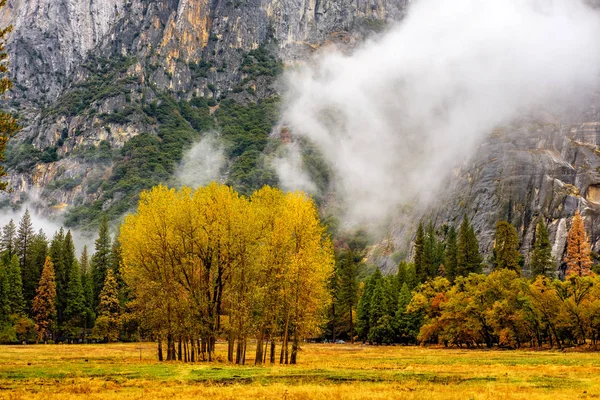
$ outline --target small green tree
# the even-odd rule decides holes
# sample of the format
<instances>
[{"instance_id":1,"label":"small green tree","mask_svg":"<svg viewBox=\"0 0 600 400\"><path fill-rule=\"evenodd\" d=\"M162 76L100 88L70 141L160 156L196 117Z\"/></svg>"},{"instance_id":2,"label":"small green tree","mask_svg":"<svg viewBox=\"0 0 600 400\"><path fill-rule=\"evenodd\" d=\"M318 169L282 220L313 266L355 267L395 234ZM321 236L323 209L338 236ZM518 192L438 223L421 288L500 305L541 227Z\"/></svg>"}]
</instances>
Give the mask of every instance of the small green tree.
<instances>
[{"instance_id":1,"label":"small green tree","mask_svg":"<svg viewBox=\"0 0 600 400\"><path fill-rule=\"evenodd\" d=\"M518 235L516 230L513 225L506 221L499 221L496 225L496 229L493 264L494 269L507 269L515 271L519 274L521 273L520 263L522 258L519 249Z\"/></svg>"},{"instance_id":2,"label":"small green tree","mask_svg":"<svg viewBox=\"0 0 600 400\"><path fill-rule=\"evenodd\" d=\"M422 223L419 223L418 229L416 235L414 247L414 263L416 274L417 280L422 283L425 279L426 273L426 260L424 260L424 255L425 237L423 225Z\"/></svg>"},{"instance_id":3,"label":"small green tree","mask_svg":"<svg viewBox=\"0 0 600 400\"><path fill-rule=\"evenodd\" d=\"M544 222L544 218L540 216L536 229L536 236L535 241L531 255L531 272L534 277L540 275L549 276L553 273L554 261L552 254L552 247L549 238L549 234L546 226Z\"/></svg>"},{"instance_id":4,"label":"small green tree","mask_svg":"<svg viewBox=\"0 0 600 400\"><path fill-rule=\"evenodd\" d=\"M479 244L473 228L465 215L459 229L457 245L457 264L455 277L466 276L472 273L482 273L482 257L479 251Z\"/></svg>"},{"instance_id":5,"label":"small green tree","mask_svg":"<svg viewBox=\"0 0 600 400\"><path fill-rule=\"evenodd\" d=\"M6 268L6 277L8 288L7 299L11 314L19 316L25 316L25 301L23 295L23 289L20 266L19 265L19 258L14 254Z\"/></svg>"},{"instance_id":6,"label":"small green tree","mask_svg":"<svg viewBox=\"0 0 600 400\"><path fill-rule=\"evenodd\" d=\"M453 282L456 275L457 269L457 254L458 250L457 243L457 233L455 228L451 226L448 232L447 241L444 258L444 263L446 270L446 278L452 282Z\"/></svg>"},{"instance_id":7,"label":"small green tree","mask_svg":"<svg viewBox=\"0 0 600 400\"><path fill-rule=\"evenodd\" d=\"M24 295L27 305L27 309L31 311L32 301L35 296L37 287L40 279L43 266L48 253L48 242L43 230L40 230L34 237L31 243L30 257L28 259L28 265L26 269L22 270L23 280L23 289Z\"/></svg>"}]
</instances>

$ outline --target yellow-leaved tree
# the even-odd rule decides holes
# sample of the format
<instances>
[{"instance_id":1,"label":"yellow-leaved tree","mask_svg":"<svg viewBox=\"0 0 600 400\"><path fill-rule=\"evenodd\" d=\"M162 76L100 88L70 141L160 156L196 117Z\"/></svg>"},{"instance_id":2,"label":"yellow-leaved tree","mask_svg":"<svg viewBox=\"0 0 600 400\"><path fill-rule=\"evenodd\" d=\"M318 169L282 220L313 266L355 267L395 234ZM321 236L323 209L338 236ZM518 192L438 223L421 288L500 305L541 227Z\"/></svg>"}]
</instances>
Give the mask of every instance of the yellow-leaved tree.
<instances>
[{"instance_id":1,"label":"yellow-leaved tree","mask_svg":"<svg viewBox=\"0 0 600 400\"><path fill-rule=\"evenodd\" d=\"M194 190L186 187L176 191L160 185L142 194L137 212L127 217L120 231L125 279L134 292L134 307L144 327L154 333L159 342L159 359L162 359L162 339L167 338L167 359L193 361L199 358L212 360L217 335L225 334L229 340L228 361L245 364L247 341L254 336L257 340L255 364L266 360L266 345L271 342L271 363L275 360L275 340L281 339L281 362L295 362L301 339L316 333L327 301L326 282L333 268L333 250L312 199L302 193L284 194L277 189L266 187L255 193L250 199L239 195L228 186L214 183ZM288 353L290 338L292 342L291 358Z\"/></svg>"}]
</instances>

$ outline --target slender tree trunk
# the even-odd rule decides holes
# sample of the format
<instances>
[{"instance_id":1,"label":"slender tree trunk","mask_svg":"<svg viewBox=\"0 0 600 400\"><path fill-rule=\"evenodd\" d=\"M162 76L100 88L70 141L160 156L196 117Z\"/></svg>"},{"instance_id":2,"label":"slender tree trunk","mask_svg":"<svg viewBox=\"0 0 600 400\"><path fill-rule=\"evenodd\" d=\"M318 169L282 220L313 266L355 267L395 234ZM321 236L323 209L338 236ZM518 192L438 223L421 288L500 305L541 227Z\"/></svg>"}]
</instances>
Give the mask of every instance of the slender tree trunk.
<instances>
[{"instance_id":1,"label":"slender tree trunk","mask_svg":"<svg viewBox=\"0 0 600 400\"><path fill-rule=\"evenodd\" d=\"M241 364L242 358L242 351L243 353L242 345L242 341L240 337L239 336L237 340L236 359L236 364Z\"/></svg>"},{"instance_id":2,"label":"slender tree trunk","mask_svg":"<svg viewBox=\"0 0 600 400\"><path fill-rule=\"evenodd\" d=\"M233 355L235 342L234 344L234 340L235 341L234 337L233 330L230 330L229 336L228 339L228 362L232 363L234 360Z\"/></svg>"},{"instance_id":3,"label":"slender tree trunk","mask_svg":"<svg viewBox=\"0 0 600 400\"><path fill-rule=\"evenodd\" d=\"M183 338L179 337L178 344L178 350L177 359L178 361L182 361L183 356L182 347L182 339Z\"/></svg>"},{"instance_id":4,"label":"slender tree trunk","mask_svg":"<svg viewBox=\"0 0 600 400\"><path fill-rule=\"evenodd\" d=\"M188 344L187 339L183 342L184 358L184 362L187 363L188 363Z\"/></svg>"},{"instance_id":5,"label":"slender tree trunk","mask_svg":"<svg viewBox=\"0 0 600 400\"><path fill-rule=\"evenodd\" d=\"M158 346L157 351L158 355L158 359L161 363L163 360L163 355L162 344L162 340L160 336L158 338Z\"/></svg>"},{"instance_id":6,"label":"slender tree trunk","mask_svg":"<svg viewBox=\"0 0 600 400\"><path fill-rule=\"evenodd\" d=\"M299 347L299 340L297 330L294 333L291 356L290 363L291 364L296 364L297 358L297 354Z\"/></svg>"},{"instance_id":7,"label":"slender tree trunk","mask_svg":"<svg viewBox=\"0 0 600 400\"><path fill-rule=\"evenodd\" d=\"M276 346L274 338L271 338L270 349L270 363L273 364L275 363L276 350Z\"/></svg>"},{"instance_id":8,"label":"slender tree trunk","mask_svg":"<svg viewBox=\"0 0 600 400\"><path fill-rule=\"evenodd\" d=\"M245 365L246 354L247 344L247 340L244 336L243 343L243 347L242 360L241 364L244 365Z\"/></svg>"},{"instance_id":9,"label":"slender tree trunk","mask_svg":"<svg viewBox=\"0 0 600 400\"><path fill-rule=\"evenodd\" d=\"M206 352L207 348L206 337L205 337L201 339L197 339L200 341L200 346L202 358L203 361L206 360Z\"/></svg>"},{"instance_id":10,"label":"slender tree trunk","mask_svg":"<svg viewBox=\"0 0 600 400\"><path fill-rule=\"evenodd\" d=\"M196 352L195 340L192 337L191 342L191 362L193 363L195 362Z\"/></svg>"},{"instance_id":11,"label":"slender tree trunk","mask_svg":"<svg viewBox=\"0 0 600 400\"><path fill-rule=\"evenodd\" d=\"M259 365L262 364L263 358L263 349L264 333L264 329L261 329L257 339L256 353L255 358L255 365Z\"/></svg>"}]
</instances>

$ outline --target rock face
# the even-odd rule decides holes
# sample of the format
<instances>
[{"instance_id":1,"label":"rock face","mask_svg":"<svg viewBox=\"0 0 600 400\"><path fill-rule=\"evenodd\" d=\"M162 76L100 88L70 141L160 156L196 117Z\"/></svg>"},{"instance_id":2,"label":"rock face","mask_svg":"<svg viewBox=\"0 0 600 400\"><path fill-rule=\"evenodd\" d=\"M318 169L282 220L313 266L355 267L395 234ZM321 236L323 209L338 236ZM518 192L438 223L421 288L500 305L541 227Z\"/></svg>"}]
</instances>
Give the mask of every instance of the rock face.
<instances>
[{"instance_id":1,"label":"rock face","mask_svg":"<svg viewBox=\"0 0 600 400\"><path fill-rule=\"evenodd\" d=\"M594 250L598 251L600 247L600 122L597 113L589 111L581 114L574 113L566 120L548 116L542 119L521 121L513 126L495 130L480 146L470 160L452 172L438 201L424 211L417 211L409 216L403 216L394 223L391 234L396 248L406 251L412 247L411 241L416 230L416 220L431 221L438 227L444 224L459 226L465 214L473 225L480 241L480 249L489 260L494 246L495 223L500 220L507 220L514 224L521 237L521 252L525 258L527 271L528 256L535 240L535 230L540 217L545 219L553 246L553 254L559 270L566 246L566 236L576 209L581 211ZM396 266L383 257L380 264L390 272Z\"/></svg>"},{"instance_id":2,"label":"rock face","mask_svg":"<svg viewBox=\"0 0 600 400\"><path fill-rule=\"evenodd\" d=\"M9 201L18 202L41 193L40 204L48 212L58 212L69 206L89 203L99 199L103 189L98 184L114 171L114 153L143 132L155 136L161 127L141 110L167 93L172 98L190 100L195 96L210 100L229 98L241 103L252 103L273 95L277 89L242 68L249 51L267 46L285 63L292 63L330 42L352 44L383 28L386 23L403 18L409 0L88 0L10 0L0 16L0 23L15 25L8 45L15 87L4 106L20 113L24 128L14 142L20 144L20 162L13 165L9 176L14 189ZM472 159L453 171L438 202L425 210L413 209L393 222L385 253L409 251L418 220L431 220L437 225L458 224L465 214L471 219L480 238L482 251L489 255L493 246L494 225L498 219L509 219L522 235L522 252L526 255L533 243L535 226L539 218L545 218L549 226L557 260L561 258L565 247L565 235L575 209L581 209L595 250L600 250L599 214L600 205L600 102L596 99L585 113L571 115L568 121L550 117L525 121L493 132ZM392 257L381 257L381 265L390 272L396 267ZM102 205L103 209L120 200L118 193Z\"/></svg>"},{"instance_id":3,"label":"rock face","mask_svg":"<svg viewBox=\"0 0 600 400\"><path fill-rule=\"evenodd\" d=\"M292 62L328 42L356 43L367 35L379 30L389 21L400 19L404 15L407 0L285 0L85 0L10 0L0 15L0 24L14 26L8 45L11 73L14 87L3 106L20 114L23 130L13 142L9 163L9 175L14 191L6 201L21 202L32 199L32 193L39 193L39 204L47 213L98 200L102 192L96 181L111 174L115 153L140 133L157 134L160 124L149 118L142 108L165 97L189 100L194 96L207 99L231 98L242 103L251 103L273 95L276 90L259 75L246 73L240 67L250 51L266 45L284 62Z\"/></svg>"}]
</instances>

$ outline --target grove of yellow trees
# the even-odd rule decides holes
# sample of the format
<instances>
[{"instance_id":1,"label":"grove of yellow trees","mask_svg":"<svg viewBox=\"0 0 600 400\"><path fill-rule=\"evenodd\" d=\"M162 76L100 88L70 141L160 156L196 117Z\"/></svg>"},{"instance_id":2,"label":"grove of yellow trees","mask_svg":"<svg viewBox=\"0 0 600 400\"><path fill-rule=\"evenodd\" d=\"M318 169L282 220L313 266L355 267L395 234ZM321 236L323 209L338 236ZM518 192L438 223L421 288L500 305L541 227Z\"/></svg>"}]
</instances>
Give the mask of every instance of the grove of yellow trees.
<instances>
[{"instance_id":1,"label":"grove of yellow trees","mask_svg":"<svg viewBox=\"0 0 600 400\"><path fill-rule=\"evenodd\" d=\"M137 212L127 217L120 231L123 262L123 277L133 293L132 307L145 329L159 340L159 360L163 354L162 345L165 340L167 360L177 358L185 361L213 358L216 337L227 337L229 344L228 361L244 364L250 339L256 339L255 362L275 361L278 343L280 363L295 363L301 340L316 334L328 303L327 281L333 270L334 258L331 242L320 222L317 210L312 200L303 193L284 193L277 189L264 187L248 198L241 196L229 187L214 183L194 190L185 187L179 190L158 186L149 191L142 193Z\"/></svg>"}]
</instances>

